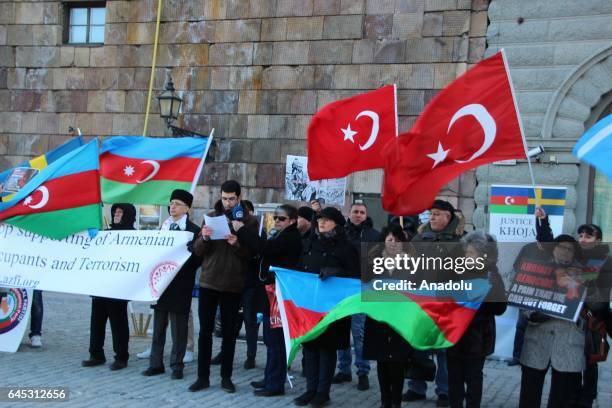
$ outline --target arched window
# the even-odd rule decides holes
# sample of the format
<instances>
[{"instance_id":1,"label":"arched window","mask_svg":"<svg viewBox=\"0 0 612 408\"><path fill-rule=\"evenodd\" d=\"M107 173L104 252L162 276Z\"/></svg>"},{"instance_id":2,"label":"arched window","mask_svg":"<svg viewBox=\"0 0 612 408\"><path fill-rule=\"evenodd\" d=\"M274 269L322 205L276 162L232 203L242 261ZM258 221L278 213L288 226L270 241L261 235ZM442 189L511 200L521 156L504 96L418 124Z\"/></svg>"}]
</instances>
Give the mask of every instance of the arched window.
<instances>
[{"instance_id":1,"label":"arched window","mask_svg":"<svg viewBox=\"0 0 612 408\"><path fill-rule=\"evenodd\" d=\"M591 194L589 198L590 204L589 218L590 222L601 227L603 232L603 241L612 241L612 182L601 172L591 167L591 186L590 190ZM612 113L612 103L609 103L603 110L598 120Z\"/></svg>"}]
</instances>

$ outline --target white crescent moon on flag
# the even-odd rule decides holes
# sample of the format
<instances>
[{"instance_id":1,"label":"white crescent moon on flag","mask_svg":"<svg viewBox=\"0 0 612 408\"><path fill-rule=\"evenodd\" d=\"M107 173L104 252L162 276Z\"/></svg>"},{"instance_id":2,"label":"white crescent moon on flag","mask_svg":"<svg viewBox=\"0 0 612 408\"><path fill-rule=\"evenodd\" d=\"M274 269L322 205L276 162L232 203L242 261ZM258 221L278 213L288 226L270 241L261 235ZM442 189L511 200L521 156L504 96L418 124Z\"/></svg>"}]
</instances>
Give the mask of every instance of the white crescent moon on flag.
<instances>
[{"instance_id":1,"label":"white crescent moon on flag","mask_svg":"<svg viewBox=\"0 0 612 408\"><path fill-rule=\"evenodd\" d=\"M158 172L160 168L160 164L157 162L153 160L146 160L141 162L141 164L150 164L153 168L152 172L145 178L142 180L138 180L136 181L138 184L143 183L149 180L155 176Z\"/></svg>"},{"instance_id":2,"label":"white crescent moon on flag","mask_svg":"<svg viewBox=\"0 0 612 408\"><path fill-rule=\"evenodd\" d=\"M512 197L510 196L506 196L504 201L505 201L506 206L507 205L512 205L514 201Z\"/></svg>"},{"instance_id":3,"label":"white crescent moon on flag","mask_svg":"<svg viewBox=\"0 0 612 408\"><path fill-rule=\"evenodd\" d=\"M29 205L27 206L33 209L39 209L45 206L47 203L49 199L49 192L47 188L48 187L42 186L38 188L32 193L32 194L37 191L39 191L42 193L42 197L39 203L34 205Z\"/></svg>"},{"instance_id":4,"label":"white crescent moon on flag","mask_svg":"<svg viewBox=\"0 0 612 408\"><path fill-rule=\"evenodd\" d=\"M467 160L454 160L458 163L463 163L471 161L485 153L491 146L494 143L496 135L496 122L483 105L479 104L470 104L465 106L464 106L455 113L450 122L447 130L447 134L449 133L452 126L457 120L465 116L472 115L479 122L484 132L484 142L478 150L472 154L472 156Z\"/></svg>"},{"instance_id":5,"label":"white crescent moon on flag","mask_svg":"<svg viewBox=\"0 0 612 408\"><path fill-rule=\"evenodd\" d=\"M379 115L375 112L367 110L359 113L356 117L356 119L365 116L371 118L373 122L371 133L369 138L365 144L359 146L362 151L369 149L375 142L377 138L379 130Z\"/></svg>"}]
</instances>

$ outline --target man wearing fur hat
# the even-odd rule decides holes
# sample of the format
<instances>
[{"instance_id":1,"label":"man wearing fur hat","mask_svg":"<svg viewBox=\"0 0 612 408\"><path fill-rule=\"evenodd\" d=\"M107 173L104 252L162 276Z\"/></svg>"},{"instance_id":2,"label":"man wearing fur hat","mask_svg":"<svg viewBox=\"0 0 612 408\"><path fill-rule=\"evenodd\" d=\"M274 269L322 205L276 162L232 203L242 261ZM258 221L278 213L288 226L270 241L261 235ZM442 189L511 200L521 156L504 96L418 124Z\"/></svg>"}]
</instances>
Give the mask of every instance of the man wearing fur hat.
<instances>
[{"instance_id":1,"label":"man wearing fur hat","mask_svg":"<svg viewBox=\"0 0 612 408\"><path fill-rule=\"evenodd\" d=\"M163 354L166 337L166 329L169 321L171 326L172 346L170 361L172 372L171 379L183 379L183 360L187 346L189 313L191 309L192 294L196 271L201 262L201 258L192 254L181 268L170 284L163 293L154 307L154 323L149 368L142 373L147 377L164 373ZM161 230L180 231L188 231L194 233L194 240L200 228L189 220L188 212L193 202L193 195L186 190L177 189L172 192L168 209L170 216L162 225ZM188 244L188 248L192 248L193 240Z\"/></svg>"}]
</instances>

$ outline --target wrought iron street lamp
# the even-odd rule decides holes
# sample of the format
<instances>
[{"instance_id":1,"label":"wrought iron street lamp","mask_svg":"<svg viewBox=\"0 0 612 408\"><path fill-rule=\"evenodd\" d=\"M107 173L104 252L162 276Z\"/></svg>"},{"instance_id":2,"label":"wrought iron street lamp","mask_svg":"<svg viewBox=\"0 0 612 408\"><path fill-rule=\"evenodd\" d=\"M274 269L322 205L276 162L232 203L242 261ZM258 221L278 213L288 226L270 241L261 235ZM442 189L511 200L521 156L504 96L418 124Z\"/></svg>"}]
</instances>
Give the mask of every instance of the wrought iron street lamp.
<instances>
[{"instance_id":1,"label":"wrought iron street lamp","mask_svg":"<svg viewBox=\"0 0 612 408\"><path fill-rule=\"evenodd\" d=\"M175 91L175 90L171 75L168 75L165 91L160 94L157 98L159 103L160 115L166 122L168 127L172 129L172 122L178 118L183 100Z\"/></svg>"}]
</instances>

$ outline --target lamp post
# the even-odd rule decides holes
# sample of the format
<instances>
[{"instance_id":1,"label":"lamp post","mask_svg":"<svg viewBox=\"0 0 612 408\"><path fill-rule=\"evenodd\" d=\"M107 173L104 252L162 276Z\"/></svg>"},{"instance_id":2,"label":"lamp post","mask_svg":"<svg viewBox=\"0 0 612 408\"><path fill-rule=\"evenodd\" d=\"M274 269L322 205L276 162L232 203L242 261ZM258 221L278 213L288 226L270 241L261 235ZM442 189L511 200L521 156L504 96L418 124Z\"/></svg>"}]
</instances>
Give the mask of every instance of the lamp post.
<instances>
[{"instance_id":1,"label":"lamp post","mask_svg":"<svg viewBox=\"0 0 612 408\"><path fill-rule=\"evenodd\" d=\"M189 130L180 128L171 124L176 120L180 114L183 99L177 94L170 74L168 74L165 90L157 97L159 104L160 115L166 122L168 128L172 131L172 135L176 137L188 137L195 136L206 137L208 136Z\"/></svg>"}]
</instances>

